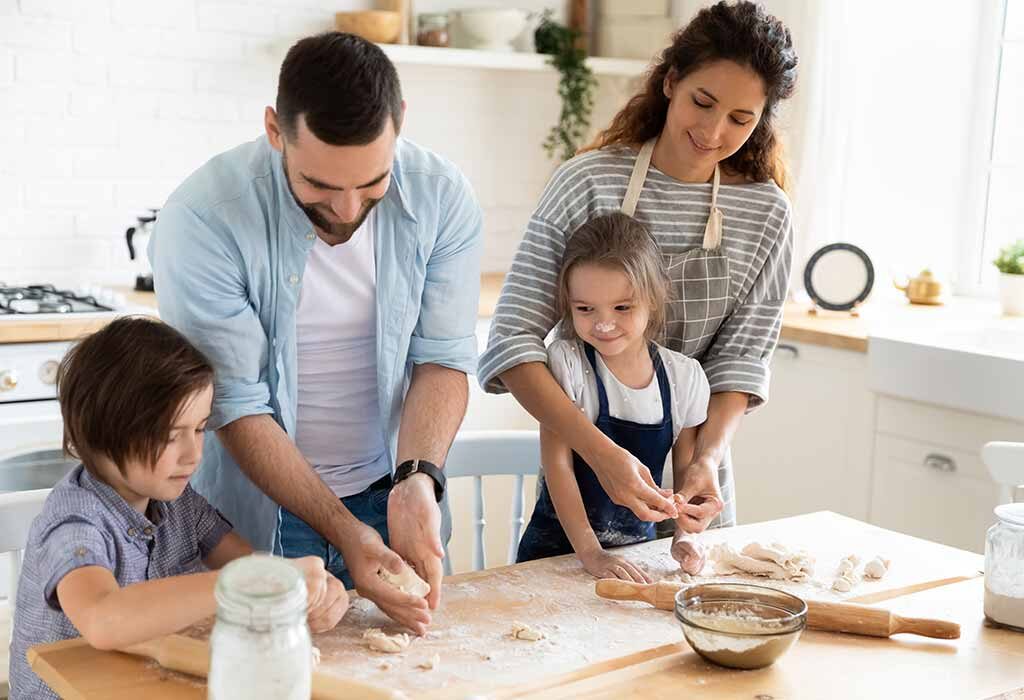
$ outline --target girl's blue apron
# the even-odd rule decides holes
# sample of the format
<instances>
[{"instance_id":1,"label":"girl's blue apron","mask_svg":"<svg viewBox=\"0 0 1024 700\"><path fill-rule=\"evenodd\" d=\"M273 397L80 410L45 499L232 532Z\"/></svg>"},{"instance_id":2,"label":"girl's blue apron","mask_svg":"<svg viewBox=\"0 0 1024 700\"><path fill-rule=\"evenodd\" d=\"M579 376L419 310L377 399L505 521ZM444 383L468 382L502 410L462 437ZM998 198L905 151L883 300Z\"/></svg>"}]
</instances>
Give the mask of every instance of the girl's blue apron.
<instances>
[{"instance_id":1,"label":"girl's blue apron","mask_svg":"<svg viewBox=\"0 0 1024 700\"><path fill-rule=\"evenodd\" d=\"M599 404L596 426L615 443L632 454L649 469L655 482L660 486L665 462L674 442L671 391L665 368L655 345L650 343L649 349L659 387L662 407L662 421L655 424L640 424L614 417L609 414L607 392L598 372L594 347L585 344L585 353L596 381ZM654 523L642 521L629 509L613 503L600 484L594 472L579 455L573 452L573 469L590 525L603 548L651 540L655 535ZM547 485L542 481L540 494L532 516L520 542L517 562L572 553L573 548L558 519Z\"/></svg>"}]
</instances>

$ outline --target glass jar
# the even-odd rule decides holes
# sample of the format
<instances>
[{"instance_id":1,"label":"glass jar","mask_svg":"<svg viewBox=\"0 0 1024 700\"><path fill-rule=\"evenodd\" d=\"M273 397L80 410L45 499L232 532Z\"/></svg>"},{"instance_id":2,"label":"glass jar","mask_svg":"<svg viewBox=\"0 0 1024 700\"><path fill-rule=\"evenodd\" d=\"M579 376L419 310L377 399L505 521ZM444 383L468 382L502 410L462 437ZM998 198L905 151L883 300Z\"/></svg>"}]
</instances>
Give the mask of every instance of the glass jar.
<instances>
[{"instance_id":1,"label":"glass jar","mask_svg":"<svg viewBox=\"0 0 1024 700\"><path fill-rule=\"evenodd\" d=\"M985 587L984 610L986 618L1000 625L1024 632L1024 503L1000 505L994 509L999 522L987 530L985 552Z\"/></svg>"},{"instance_id":2,"label":"glass jar","mask_svg":"<svg viewBox=\"0 0 1024 700\"><path fill-rule=\"evenodd\" d=\"M448 14L444 13L423 13L418 16L417 44L422 46L441 47L448 47L450 43Z\"/></svg>"},{"instance_id":3,"label":"glass jar","mask_svg":"<svg viewBox=\"0 0 1024 700\"><path fill-rule=\"evenodd\" d=\"M224 700L231 698L290 700L307 700L311 697L312 645L306 618L307 593L304 577L298 569L284 559L263 554L256 554L237 559L224 567L218 578L215 589L217 604L216 621L210 638L211 654L208 688L208 700Z\"/></svg>"}]
</instances>

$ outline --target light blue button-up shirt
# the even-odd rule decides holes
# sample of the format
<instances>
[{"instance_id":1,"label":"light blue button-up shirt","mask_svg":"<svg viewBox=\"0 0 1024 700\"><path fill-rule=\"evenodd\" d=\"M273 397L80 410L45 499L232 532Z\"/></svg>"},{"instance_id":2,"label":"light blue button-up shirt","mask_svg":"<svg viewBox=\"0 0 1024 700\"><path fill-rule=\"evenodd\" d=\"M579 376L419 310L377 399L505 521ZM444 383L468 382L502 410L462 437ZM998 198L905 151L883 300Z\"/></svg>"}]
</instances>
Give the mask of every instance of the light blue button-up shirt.
<instances>
[{"instance_id":1,"label":"light blue button-up shirt","mask_svg":"<svg viewBox=\"0 0 1024 700\"><path fill-rule=\"evenodd\" d=\"M316 237L311 223L288 190L280 155L264 137L217 156L194 173L173 193L159 214L149 248L161 318L181 331L210 358L216 370L215 395L209 428L214 431L244 416L270 413L290 436L295 436L297 405L296 312L306 259ZM432 363L472 374L476 365L475 326L478 310L482 215L468 182L453 164L404 139L398 139L389 190L376 207L377 350L378 398L393 470L403 400L413 365ZM191 484L212 502L257 549L271 550L276 532L278 506L245 476L213 432L206 441L202 463Z\"/></svg>"}]
</instances>

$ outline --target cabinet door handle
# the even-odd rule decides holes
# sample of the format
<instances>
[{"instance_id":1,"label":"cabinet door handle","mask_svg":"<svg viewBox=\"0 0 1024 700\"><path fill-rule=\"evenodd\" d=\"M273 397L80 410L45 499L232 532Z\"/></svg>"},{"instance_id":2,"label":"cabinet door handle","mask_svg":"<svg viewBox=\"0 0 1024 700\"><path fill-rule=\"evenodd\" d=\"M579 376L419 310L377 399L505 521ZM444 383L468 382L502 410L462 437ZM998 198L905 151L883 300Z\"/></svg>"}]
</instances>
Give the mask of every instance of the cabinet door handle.
<instances>
[{"instance_id":1,"label":"cabinet door handle","mask_svg":"<svg viewBox=\"0 0 1024 700\"><path fill-rule=\"evenodd\" d=\"M794 359L798 359L800 354L798 347L794 345L785 343L778 343L776 347L776 351L781 351L790 352Z\"/></svg>"},{"instance_id":2,"label":"cabinet door handle","mask_svg":"<svg viewBox=\"0 0 1024 700\"><path fill-rule=\"evenodd\" d=\"M956 463L952 458L945 455L934 453L929 453L924 460L924 465L935 470L948 473L952 473L956 471Z\"/></svg>"}]
</instances>

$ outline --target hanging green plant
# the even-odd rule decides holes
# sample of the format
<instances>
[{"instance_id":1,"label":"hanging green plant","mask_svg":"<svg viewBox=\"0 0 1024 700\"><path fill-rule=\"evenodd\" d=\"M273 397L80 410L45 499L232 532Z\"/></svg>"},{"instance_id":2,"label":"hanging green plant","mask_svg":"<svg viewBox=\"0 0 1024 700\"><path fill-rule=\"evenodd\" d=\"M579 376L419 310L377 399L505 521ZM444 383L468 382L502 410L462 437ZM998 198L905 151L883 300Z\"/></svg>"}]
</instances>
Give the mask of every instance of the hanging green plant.
<instances>
[{"instance_id":1,"label":"hanging green plant","mask_svg":"<svg viewBox=\"0 0 1024 700\"><path fill-rule=\"evenodd\" d=\"M543 145L549 157L558 157L563 161L573 158L589 128L597 81L591 70L586 64L586 52L575 45L580 33L553 20L552 12L549 8L543 12L540 23L535 31L535 43L538 53L551 55L548 63L556 68L560 75L558 91L562 104L558 123L552 127Z\"/></svg>"}]
</instances>

